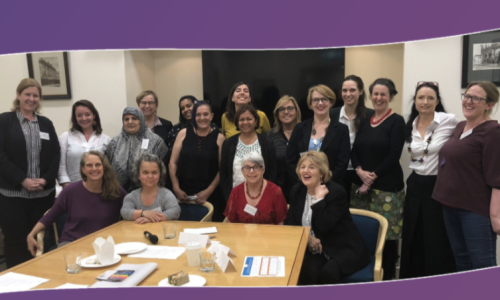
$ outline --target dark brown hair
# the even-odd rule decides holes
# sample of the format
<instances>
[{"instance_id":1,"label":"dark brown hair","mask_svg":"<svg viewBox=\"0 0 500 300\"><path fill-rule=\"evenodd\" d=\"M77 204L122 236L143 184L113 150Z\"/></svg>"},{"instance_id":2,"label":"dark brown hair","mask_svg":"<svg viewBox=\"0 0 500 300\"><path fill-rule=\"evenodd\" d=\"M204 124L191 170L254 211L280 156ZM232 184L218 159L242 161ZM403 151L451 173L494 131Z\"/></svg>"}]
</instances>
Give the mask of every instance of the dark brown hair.
<instances>
[{"instance_id":1,"label":"dark brown hair","mask_svg":"<svg viewBox=\"0 0 500 300\"><path fill-rule=\"evenodd\" d=\"M76 109L78 106L82 106L86 107L91 111L94 116L94 120L93 127L94 131L98 134L102 134L102 129L99 114L97 110L93 104L88 100L83 99L78 101L73 104L72 110L72 114L70 124L70 131L72 132L79 131L83 133L81 126L78 124L76 116Z\"/></svg>"},{"instance_id":2,"label":"dark brown hair","mask_svg":"<svg viewBox=\"0 0 500 300\"><path fill-rule=\"evenodd\" d=\"M235 117L234 117L233 121L236 127L236 129L240 131L240 130L238 126L238 121L242 113L249 111L254 117L256 121L256 125L255 129L258 129L260 125L260 118L257 112L253 106L251 105L246 104L241 106L240 107L236 113Z\"/></svg>"},{"instance_id":3,"label":"dark brown hair","mask_svg":"<svg viewBox=\"0 0 500 300\"><path fill-rule=\"evenodd\" d=\"M115 172L109 161L106 156L102 153L98 151L91 150L91 151L84 153L81 158L80 165L80 174L83 181L87 182L87 176L83 172L83 170L87 156L92 155L98 156L102 163L103 167L102 190L102 195L101 197L103 201L110 202L119 198L121 194L120 189L120 184L118 180Z\"/></svg>"}]
</instances>

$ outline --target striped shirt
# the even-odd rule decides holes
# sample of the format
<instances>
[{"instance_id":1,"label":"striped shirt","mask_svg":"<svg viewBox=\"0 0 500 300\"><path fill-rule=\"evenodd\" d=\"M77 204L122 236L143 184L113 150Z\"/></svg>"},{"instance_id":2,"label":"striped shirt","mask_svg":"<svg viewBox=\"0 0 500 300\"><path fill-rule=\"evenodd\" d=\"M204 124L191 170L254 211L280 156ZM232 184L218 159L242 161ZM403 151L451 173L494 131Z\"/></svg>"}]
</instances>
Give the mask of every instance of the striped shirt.
<instances>
[{"instance_id":1,"label":"striped shirt","mask_svg":"<svg viewBox=\"0 0 500 300\"><path fill-rule=\"evenodd\" d=\"M28 165L27 174L27 178L40 178L40 153L42 144L40 137L40 132L38 120L35 113L33 122L26 118L17 109L16 114L19 120L26 142L27 161ZM0 189L0 193L6 197L33 198L39 198L48 196L54 189L54 188L47 190L33 192L29 191L23 186L20 191L12 190Z\"/></svg>"}]
</instances>

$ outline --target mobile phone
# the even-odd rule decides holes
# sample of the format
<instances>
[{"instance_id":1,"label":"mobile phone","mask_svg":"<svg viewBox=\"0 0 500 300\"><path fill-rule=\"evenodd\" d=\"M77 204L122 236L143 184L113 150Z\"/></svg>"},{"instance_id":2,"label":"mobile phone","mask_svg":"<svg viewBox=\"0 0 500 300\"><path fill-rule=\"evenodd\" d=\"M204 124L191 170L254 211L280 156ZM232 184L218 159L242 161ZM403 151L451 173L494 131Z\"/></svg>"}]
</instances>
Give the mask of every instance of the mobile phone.
<instances>
[{"instance_id":1,"label":"mobile phone","mask_svg":"<svg viewBox=\"0 0 500 300\"><path fill-rule=\"evenodd\" d=\"M195 195L191 196L187 196L187 199L190 200L196 200L197 198L197 196Z\"/></svg>"}]
</instances>

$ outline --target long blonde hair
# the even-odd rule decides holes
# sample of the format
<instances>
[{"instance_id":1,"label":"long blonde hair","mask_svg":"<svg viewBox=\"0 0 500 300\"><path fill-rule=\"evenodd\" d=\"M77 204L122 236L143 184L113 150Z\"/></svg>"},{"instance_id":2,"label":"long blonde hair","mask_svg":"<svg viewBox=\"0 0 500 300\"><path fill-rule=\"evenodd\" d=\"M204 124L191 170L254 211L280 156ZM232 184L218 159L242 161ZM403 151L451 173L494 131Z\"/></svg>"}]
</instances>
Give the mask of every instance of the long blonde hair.
<instances>
[{"instance_id":1,"label":"long blonde hair","mask_svg":"<svg viewBox=\"0 0 500 300\"><path fill-rule=\"evenodd\" d=\"M42 90L41 86L35 79L31 78L26 78L22 80L21 81L16 90L17 94L21 94L25 89L32 87L36 87L39 91L40 101L42 100ZM20 105L19 101L16 95L16 98L14 99L11 111L15 111L19 109L19 105ZM41 104L39 104L35 111L38 114L40 114Z\"/></svg>"}]
</instances>

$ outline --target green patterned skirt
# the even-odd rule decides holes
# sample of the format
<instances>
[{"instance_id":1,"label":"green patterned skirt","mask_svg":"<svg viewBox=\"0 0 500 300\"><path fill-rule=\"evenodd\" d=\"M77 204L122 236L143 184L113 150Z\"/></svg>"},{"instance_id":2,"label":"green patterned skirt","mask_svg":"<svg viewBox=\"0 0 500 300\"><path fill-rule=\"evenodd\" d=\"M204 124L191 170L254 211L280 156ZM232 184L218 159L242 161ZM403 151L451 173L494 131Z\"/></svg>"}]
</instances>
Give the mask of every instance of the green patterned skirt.
<instances>
[{"instance_id":1,"label":"green patterned skirt","mask_svg":"<svg viewBox=\"0 0 500 300\"><path fill-rule=\"evenodd\" d=\"M395 240L401 238L403 223L403 211L405 196L404 190L394 193L371 189L364 195L354 193L360 187L352 183L351 192L351 196L350 207L375 212L385 217L388 221L387 240Z\"/></svg>"}]
</instances>

